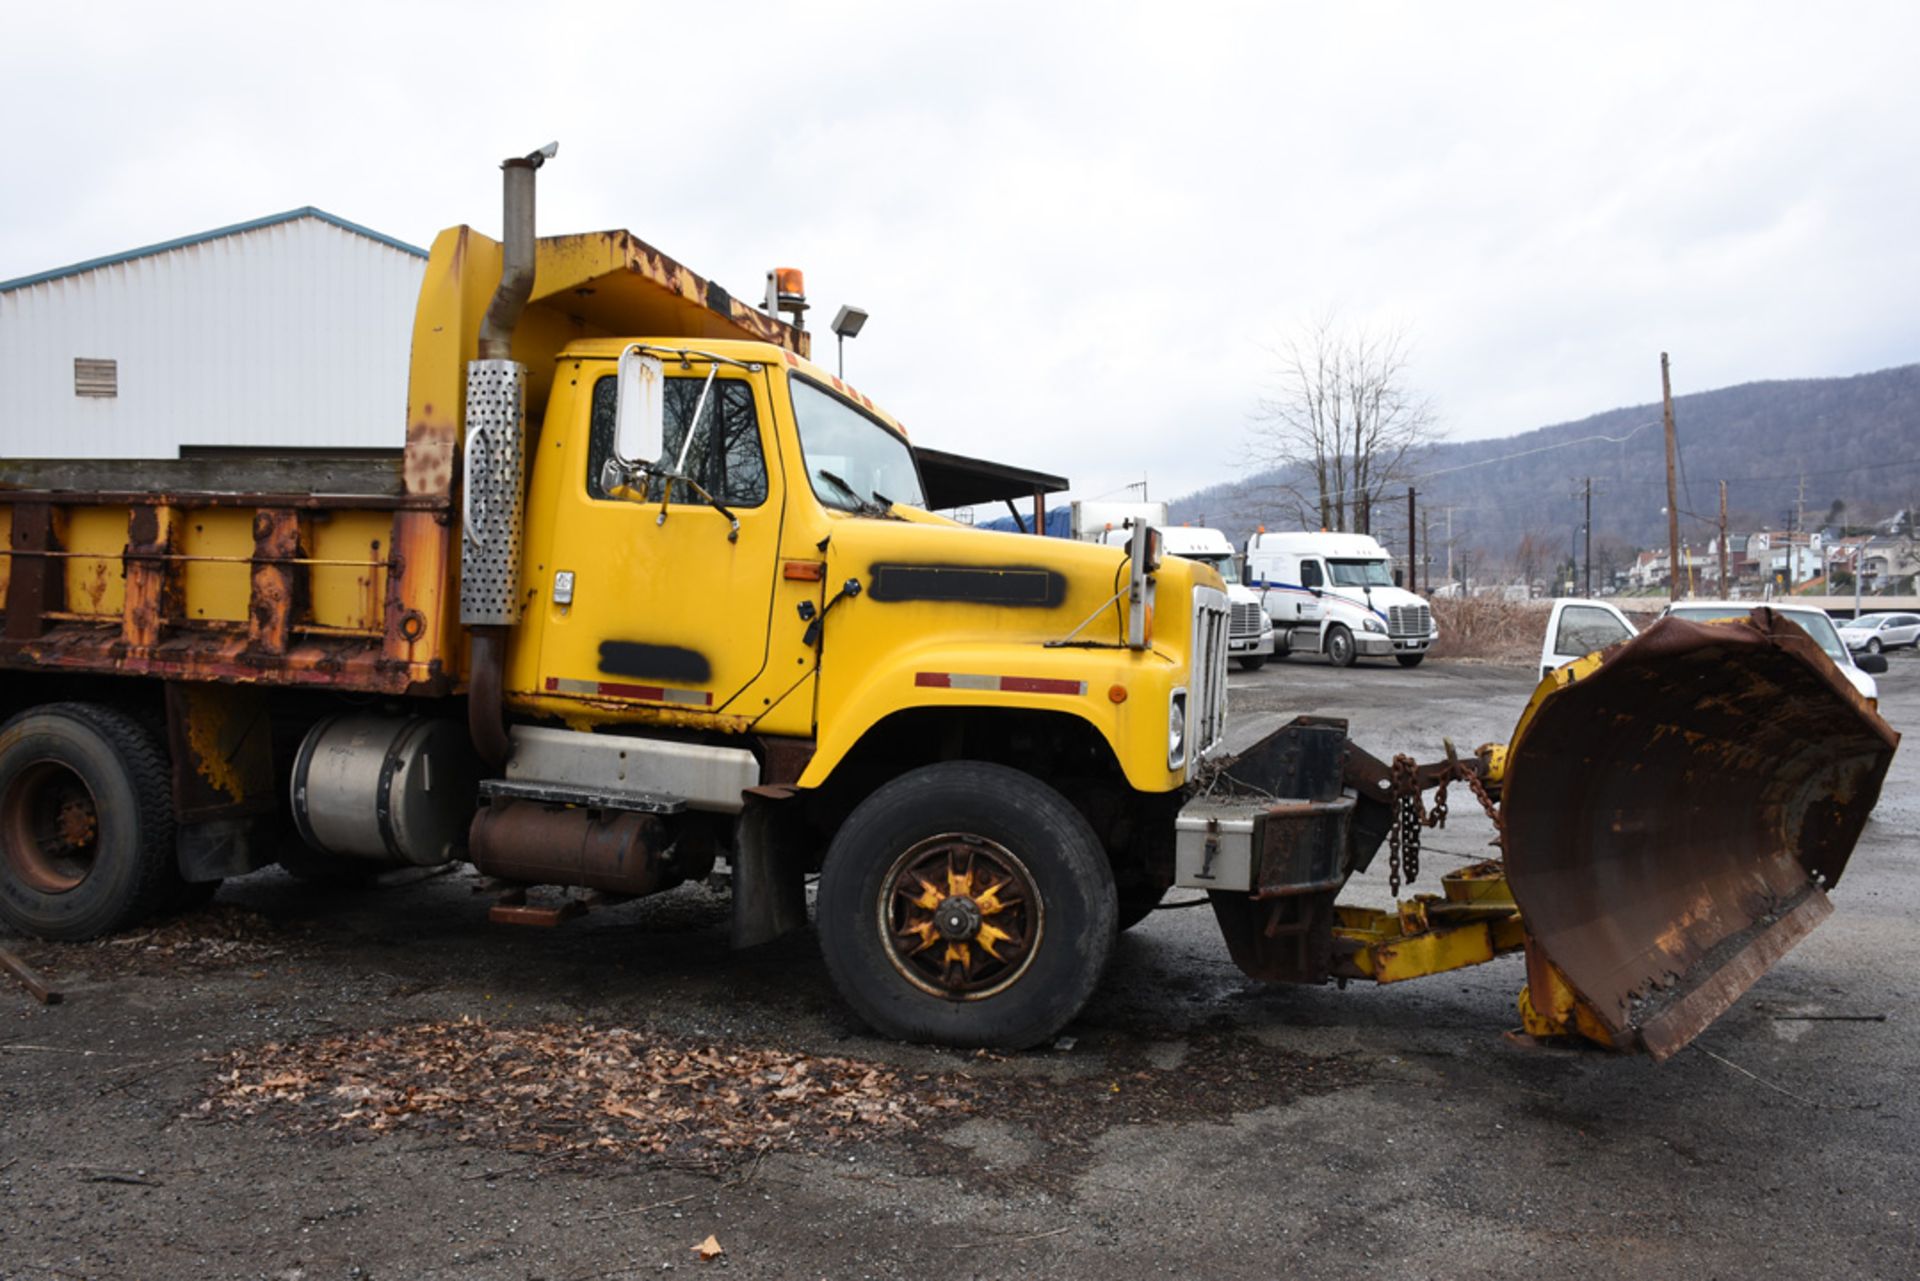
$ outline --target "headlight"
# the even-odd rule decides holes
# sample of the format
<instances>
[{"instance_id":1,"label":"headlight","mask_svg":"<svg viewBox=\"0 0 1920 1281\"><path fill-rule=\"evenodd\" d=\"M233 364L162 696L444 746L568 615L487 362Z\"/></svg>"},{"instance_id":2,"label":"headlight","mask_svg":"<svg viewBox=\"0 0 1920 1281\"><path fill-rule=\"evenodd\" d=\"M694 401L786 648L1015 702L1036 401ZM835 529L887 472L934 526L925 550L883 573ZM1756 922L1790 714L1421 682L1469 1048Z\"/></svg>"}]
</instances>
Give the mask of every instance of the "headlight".
<instances>
[{"instance_id":1,"label":"headlight","mask_svg":"<svg viewBox=\"0 0 1920 1281\"><path fill-rule=\"evenodd\" d=\"M1186 691L1175 691L1170 704L1168 726L1168 763L1170 769L1180 767L1184 760L1186 701Z\"/></svg>"},{"instance_id":2,"label":"headlight","mask_svg":"<svg viewBox=\"0 0 1920 1281\"><path fill-rule=\"evenodd\" d=\"M1273 631L1273 620L1263 609L1260 615L1260 632L1263 634Z\"/></svg>"},{"instance_id":3,"label":"headlight","mask_svg":"<svg viewBox=\"0 0 1920 1281\"><path fill-rule=\"evenodd\" d=\"M1364 620L1364 627L1366 631L1374 633L1385 633L1387 629L1385 625L1378 619L1370 616Z\"/></svg>"}]
</instances>

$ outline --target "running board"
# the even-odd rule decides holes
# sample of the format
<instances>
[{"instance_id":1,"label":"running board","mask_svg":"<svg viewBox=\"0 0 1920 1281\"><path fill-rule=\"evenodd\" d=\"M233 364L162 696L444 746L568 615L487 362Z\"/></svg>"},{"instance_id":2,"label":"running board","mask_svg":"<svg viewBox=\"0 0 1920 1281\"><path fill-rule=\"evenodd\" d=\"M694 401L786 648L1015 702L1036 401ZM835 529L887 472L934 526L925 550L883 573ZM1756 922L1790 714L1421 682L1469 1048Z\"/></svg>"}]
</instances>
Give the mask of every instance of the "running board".
<instances>
[{"instance_id":1,"label":"running board","mask_svg":"<svg viewBox=\"0 0 1920 1281\"><path fill-rule=\"evenodd\" d=\"M488 800L519 800L546 804L625 812L668 815L682 813L687 807L685 798L661 793L579 787L561 783L529 780L491 779L480 782L479 793Z\"/></svg>"}]
</instances>

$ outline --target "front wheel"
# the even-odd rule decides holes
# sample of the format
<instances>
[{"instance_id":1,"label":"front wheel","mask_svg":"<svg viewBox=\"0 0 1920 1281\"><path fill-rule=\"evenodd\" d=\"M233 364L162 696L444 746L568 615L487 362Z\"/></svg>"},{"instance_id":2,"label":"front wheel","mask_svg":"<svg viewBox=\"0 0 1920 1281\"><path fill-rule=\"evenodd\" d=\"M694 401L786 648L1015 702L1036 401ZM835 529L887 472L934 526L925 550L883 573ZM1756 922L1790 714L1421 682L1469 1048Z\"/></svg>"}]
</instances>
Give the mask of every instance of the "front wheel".
<instances>
[{"instance_id":1,"label":"front wheel","mask_svg":"<svg viewBox=\"0 0 1920 1281\"><path fill-rule=\"evenodd\" d=\"M1419 666L1425 656L1425 652L1416 652L1414 653L1401 653L1396 655L1397 662L1404 668L1413 668Z\"/></svg>"},{"instance_id":2,"label":"front wheel","mask_svg":"<svg viewBox=\"0 0 1920 1281\"><path fill-rule=\"evenodd\" d=\"M1870 638L1866 645L1867 652L1874 654L1880 654L1883 649L1882 642L1877 638Z\"/></svg>"},{"instance_id":3,"label":"front wheel","mask_svg":"<svg viewBox=\"0 0 1920 1281\"><path fill-rule=\"evenodd\" d=\"M1351 632L1345 626L1335 625L1328 629L1325 642L1325 650L1329 663L1338 668L1350 668L1356 659L1356 648Z\"/></svg>"},{"instance_id":4,"label":"front wheel","mask_svg":"<svg viewBox=\"0 0 1920 1281\"><path fill-rule=\"evenodd\" d=\"M1116 890L1105 851L1083 816L1057 792L1029 775L1000 765L962 761L925 766L883 785L856 809L832 840L819 884L816 919L827 966L842 997L869 1026L892 1038L969 1047L1026 1048L1051 1038L1079 1012L1098 985L1111 953L1117 928Z\"/></svg>"},{"instance_id":5,"label":"front wheel","mask_svg":"<svg viewBox=\"0 0 1920 1281\"><path fill-rule=\"evenodd\" d=\"M1267 663L1268 655L1251 655L1239 657L1236 661L1244 671L1251 672L1260 670Z\"/></svg>"}]
</instances>

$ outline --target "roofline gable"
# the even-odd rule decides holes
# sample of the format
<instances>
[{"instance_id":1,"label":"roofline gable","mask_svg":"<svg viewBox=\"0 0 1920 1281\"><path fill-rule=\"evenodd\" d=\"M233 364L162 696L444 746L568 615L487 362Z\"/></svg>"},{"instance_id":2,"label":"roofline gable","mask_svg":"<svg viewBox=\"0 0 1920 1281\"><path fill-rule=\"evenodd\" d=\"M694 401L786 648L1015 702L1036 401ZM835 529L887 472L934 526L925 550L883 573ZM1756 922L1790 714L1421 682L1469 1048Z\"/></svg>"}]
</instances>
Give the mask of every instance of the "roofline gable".
<instances>
[{"instance_id":1,"label":"roofline gable","mask_svg":"<svg viewBox=\"0 0 1920 1281\"><path fill-rule=\"evenodd\" d=\"M429 256L425 250L312 206L305 206L296 209L65 266L34 274L0 282L0 293L51 281L142 258L193 246L219 239L305 218L312 218L424 260Z\"/></svg>"}]
</instances>

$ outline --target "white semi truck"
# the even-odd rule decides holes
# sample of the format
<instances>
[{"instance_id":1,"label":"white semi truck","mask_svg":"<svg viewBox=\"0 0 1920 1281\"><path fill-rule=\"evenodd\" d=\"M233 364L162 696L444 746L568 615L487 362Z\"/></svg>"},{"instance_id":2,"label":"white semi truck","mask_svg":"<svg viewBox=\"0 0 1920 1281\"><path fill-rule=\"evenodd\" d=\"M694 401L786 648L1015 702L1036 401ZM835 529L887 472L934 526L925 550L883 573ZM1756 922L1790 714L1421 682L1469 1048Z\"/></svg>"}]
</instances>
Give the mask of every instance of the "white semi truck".
<instances>
[{"instance_id":1,"label":"white semi truck","mask_svg":"<svg viewBox=\"0 0 1920 1281\"><path fill-rule=\"evenodd\" d=\"M1225 582L1229 601L1229 655L1246 671L1257 671L1275 654L1275 626L1262 607L1259 595L1242 584L1232 543L1221 530L1204 527L1168 525L1166 503L1073 502L1072 532L1076 539L1126 547L1136 522L1160 528L1165 553L1201 562L1216 570Z\"/></svg>"},{"instance_id":2,"label":"white semi truck","mask_svg":"<svg viewBox=\"0 0 1920 1281\"><path fill-rule=\"evenodd\" d=\"M1259 531L1248 540L1244 584L1256 592L1275 629L1275 652L1283 657L1292 652L1324 654L1334 666L1348 667L1359 657L1393 657L1404 667L1416 667L1439 637L1428 602L1396 583L1388 552L1370 536L1350 533Z\"/></svg>"},{"instance_id":3,"label":"white semi truck","mask_svg":"<svg viewBox=\"0 0 1920 1281\"><path fill-rule=\"evenodd\" d=\"M1215 569L1225 582L1230 608L1229 654L1245 670L1254 671L1265 665L1275 652L1276 634L1274 624L1264 609L1259 594L1243 586L1232 544L1221 530L1206 527L1173 526L1163 528L1163 546L1166 553L1202 562Z\"/></svg>"}]
</instances>

